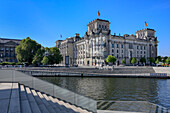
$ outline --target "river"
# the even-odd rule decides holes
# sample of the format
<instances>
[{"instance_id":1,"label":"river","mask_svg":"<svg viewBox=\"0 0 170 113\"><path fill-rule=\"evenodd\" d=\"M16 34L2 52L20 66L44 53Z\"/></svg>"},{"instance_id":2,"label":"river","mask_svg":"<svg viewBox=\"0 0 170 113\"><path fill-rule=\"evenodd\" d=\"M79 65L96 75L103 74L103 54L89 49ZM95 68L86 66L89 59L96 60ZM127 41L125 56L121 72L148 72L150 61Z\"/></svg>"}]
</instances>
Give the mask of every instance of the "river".
<instances>
[{"instance_id":1,"label":"river","mask_svg":"<svg viewBox=\"0 0 170 113\"><path fill-rule=\"evenodd\" d=\"M108 100L135 101L148 101L153 103L158 104L167 108L170 109L170 79L164 79L144 78L113 78L103 77L99 78L87 77L80 78L82 77L37 77L39 78L55 84L59 86L70 90L79 94L87 96L96 100Z\"/></svg>"}]
</instances>

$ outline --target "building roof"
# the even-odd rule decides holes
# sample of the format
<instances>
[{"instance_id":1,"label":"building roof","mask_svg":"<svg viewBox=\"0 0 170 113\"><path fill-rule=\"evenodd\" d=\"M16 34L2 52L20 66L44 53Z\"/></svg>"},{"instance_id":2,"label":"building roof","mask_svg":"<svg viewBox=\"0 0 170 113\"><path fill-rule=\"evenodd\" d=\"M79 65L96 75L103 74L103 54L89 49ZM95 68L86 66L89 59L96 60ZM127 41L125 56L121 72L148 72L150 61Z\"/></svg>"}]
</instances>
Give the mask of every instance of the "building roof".
<instances>
[{"instance_id":1,"label":"building roof","mask_svg":"<svg viewBox=\"0 0 170 113\"><path fill-rule=\"evenodd\" d=\"M4 38L0 38L2 40L10 40L21 41L21 39L14 39Z\"/></svg>"},{"instance_id":2,"label":"building roof","mask_svg":"<svg viewBox=\"0 0 170 113\"><path fill-rule=\"evenodd\" d=\"M90 25L90 24L95 22L98 21L108 22L110 25L110 22L108 20L96 19L94 20L90 22L89 22L87 26Z\"/></svg>"},{"instance_id":3,"label":"building roof","mask_svg":"<svg viewBox=\"0 0 170 113\"><path fill-rule=\"evenodd\" d=\"M144 29L135 31L138 32L147 30L151 30L155 32L157 32L153 29L147 28Z\"/></svg>"}]
</instances>

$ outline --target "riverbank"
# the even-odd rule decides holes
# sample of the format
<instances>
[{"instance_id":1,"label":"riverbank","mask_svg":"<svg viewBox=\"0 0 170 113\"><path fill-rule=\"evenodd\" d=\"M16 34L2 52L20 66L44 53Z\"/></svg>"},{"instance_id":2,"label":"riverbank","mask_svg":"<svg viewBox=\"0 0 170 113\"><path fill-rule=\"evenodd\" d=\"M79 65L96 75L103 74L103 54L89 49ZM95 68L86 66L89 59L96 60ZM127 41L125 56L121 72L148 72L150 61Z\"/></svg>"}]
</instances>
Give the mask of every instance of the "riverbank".
<instances>
[{"instance_id":1,"label":"riverbank","mask_svg":"<svg viewBox=\"0 0 170 113\"><path fill-rule=\"evenodd\" d=\"M68 67L70 68L62 67L55 67L51 68L43 67L34 67L20 68L14 68L16 69L27 74L34 76L55 76L72 77L125 77L150 78L170 78L170 67L132 67L128 66L126 67L115 67L112 69L111 70L108 66L108 69L91 68L79 67Z\"/></svg>"}]
</instances>

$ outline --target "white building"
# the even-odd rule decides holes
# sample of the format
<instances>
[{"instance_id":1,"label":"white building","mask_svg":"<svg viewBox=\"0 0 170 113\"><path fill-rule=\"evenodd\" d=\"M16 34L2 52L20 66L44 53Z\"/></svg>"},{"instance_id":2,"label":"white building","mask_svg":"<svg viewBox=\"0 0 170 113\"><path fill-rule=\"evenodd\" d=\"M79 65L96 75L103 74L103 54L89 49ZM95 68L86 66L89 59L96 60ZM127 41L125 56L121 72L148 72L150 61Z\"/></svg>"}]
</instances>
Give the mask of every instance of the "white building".
<instances>
[{"instance_id":1,"label":"white building","mask_svg":"<svg viewBox=\"0 0 170 113\"><path fill-rule=\"evenodd\" d=\"M98 65L102 62L106 62L105 61L108 55L112 55L116 57L117 59L116 63L120 64L122 59L125 59L126 65L130 65L130 60L133 56L137 59L138 63L140 63L140 59L144 56L147 61L148 64L148 58L151 57L156 58L157 56L157 43L158 45L157 37L155 37L155 31L154 29L150 29L148 28L136 31L136 35L130 35L126 34L122 36L116 34L112 35L111 34L109 27L110 23L108 20L96 19L88 23L88 30L82 38L79 37L79 34L76 34L75 37L71 37L66 39L67 40L60 40L56 41L56 45L60 50L61 53L63 57L63 62L61 63L65 64L65 61L66 55L68 59L69 57L69 63L70 65L74 64L83 65L90 65L90 66L94 65Z\"/></svg>"}]
</instances>

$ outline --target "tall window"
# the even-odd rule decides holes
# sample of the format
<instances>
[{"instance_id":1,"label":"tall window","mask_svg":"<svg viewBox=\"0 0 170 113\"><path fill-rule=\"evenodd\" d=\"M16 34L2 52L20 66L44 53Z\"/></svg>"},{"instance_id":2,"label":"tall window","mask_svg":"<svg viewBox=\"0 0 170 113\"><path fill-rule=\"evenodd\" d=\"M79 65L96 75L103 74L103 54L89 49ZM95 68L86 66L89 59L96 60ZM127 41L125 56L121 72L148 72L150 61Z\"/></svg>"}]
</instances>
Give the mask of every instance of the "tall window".
<instances>
[{"instance_id":1,"label":"tall window","mask_svg":"<svg viewBox=\"0 0 170 113\"><path fill-rule=\"evenodd\" d=\"M123 48L123 44L122 43L121 48Z\"/></svg>"},{"instance_id":2,"label":"tall window","mask_svg":"<svg viewBox=\"0 0 170 113\"><path fill-rule=\"evenodd\" d=\"M112 44L112 48L114 48L114 44Z\"/></svg>"},{"instance_id":3,"label":"tall window","mask_svg":"<svg viewBox=\"0 0 170 113\"><path fill-rule=\"evenodd\" d=\"M119 44L117 44L117 48L119 48Z\"/></svg>"}]
</instances>

